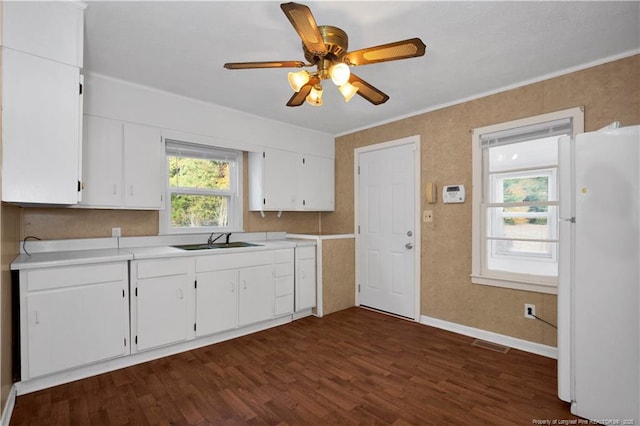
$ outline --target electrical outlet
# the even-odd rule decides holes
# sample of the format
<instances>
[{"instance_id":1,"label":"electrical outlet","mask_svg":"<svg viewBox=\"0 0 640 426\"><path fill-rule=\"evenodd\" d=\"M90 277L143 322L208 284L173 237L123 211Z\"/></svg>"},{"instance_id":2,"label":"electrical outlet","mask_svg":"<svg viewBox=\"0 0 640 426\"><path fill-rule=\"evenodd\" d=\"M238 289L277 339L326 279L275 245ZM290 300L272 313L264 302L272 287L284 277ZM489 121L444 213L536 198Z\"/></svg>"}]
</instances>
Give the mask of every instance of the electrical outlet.
<instances>
[{"instance_id":1,"label":"electrical outlet","mask_svg":"<svg viewBox=\"0 0 640 426\"><path fill-rule=\"evenodd\" d=\"M425 210L423 213L423 222L433 222L433 211L431 210Z\"/></svg>"},{"instance_id":2,"label":"electrical outlet","mask_svg":"<svg viewBox=\"0 0 640 426\"><path fill-rule=\"evenodd\" d=\"M531 304L524 304L524 317L528 319L535 319L536 312L535 311L535 305Z\"/></svg>"},{"instance_id":3,"label":"electrical outlet","mask_svg":"<svg viewBox=\"0 0 640 426\"><path fill-rule=\"evenodd\" d=\"M112 237L116 238L121 237L121 228L117 227L116 228L112 228Z\"/></svg>"}]
</instances>

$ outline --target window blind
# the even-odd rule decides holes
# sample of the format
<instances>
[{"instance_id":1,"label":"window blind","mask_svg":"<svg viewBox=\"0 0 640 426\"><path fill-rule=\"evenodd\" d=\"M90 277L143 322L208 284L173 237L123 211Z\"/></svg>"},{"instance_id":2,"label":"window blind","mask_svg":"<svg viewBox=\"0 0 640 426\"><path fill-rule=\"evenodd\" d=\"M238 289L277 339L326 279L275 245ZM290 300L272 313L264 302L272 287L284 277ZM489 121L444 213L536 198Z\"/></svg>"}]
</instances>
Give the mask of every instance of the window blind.
<instances>
[{"instance_id":1,"label":"window blind","mask_svg":"<svg viewBox=\"0 0 640 426\"><path fill-rule=\"evenodd\" d=\"M480 135L481 146L484 148L499 146L549 137L565 135L571 135L573 131L573 122L572 118L564 118L562 119L509 129Z\"/></svg>"}]
</instances>

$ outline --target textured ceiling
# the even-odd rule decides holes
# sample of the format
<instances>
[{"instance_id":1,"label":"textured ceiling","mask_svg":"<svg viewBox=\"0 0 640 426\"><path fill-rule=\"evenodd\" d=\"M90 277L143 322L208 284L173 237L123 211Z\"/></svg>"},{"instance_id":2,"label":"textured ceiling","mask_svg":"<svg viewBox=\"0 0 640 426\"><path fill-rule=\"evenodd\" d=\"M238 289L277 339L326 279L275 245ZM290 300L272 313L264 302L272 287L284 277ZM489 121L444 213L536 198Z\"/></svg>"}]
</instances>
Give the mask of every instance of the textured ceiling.
<instances>
[{"instance_id":1,"label":"textured ceiling","mask_svg":"<svg viewBox=\"0 0 640 426\"><path fill-rule=\"evenodd\" d=\"M358 95L346 104L331 82L324 82L324 106L316 107L305 104L297 109L284 106L293 93L287 84L287 69L227 70L222 67L225 62L284 60L304 60L300 39L276 2L218 1L103 1L89 1L85 14L85 70L137 83L275 120L336 135L374 125L607 59L640 52L640 2L576 2L489 2L375 1L303 2L311 9L318 24L338 26L349 34L349 50L353 50L419 36L428 47L424 57L353 68L355 73L390 96L385 104L373 106Z\"/></svg>"}]
</instances>

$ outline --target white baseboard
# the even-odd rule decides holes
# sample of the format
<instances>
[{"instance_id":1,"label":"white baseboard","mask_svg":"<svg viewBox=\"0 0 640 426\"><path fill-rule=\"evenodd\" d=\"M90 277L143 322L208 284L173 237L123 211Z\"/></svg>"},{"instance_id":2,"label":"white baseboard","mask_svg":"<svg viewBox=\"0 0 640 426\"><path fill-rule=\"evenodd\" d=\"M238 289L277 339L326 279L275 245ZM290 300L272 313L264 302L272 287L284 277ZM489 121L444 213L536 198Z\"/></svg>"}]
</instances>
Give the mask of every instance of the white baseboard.
<instances>
[{"instance_id":1,"label":"white baseboard","mask_svg":"<svg viewBox=\"0 0 640 426\"><path fill-rule=\"evenodd\" d=\"M420 318L420 323L426 325L442 329L464 335L498 344L531 353L555 359L558 359L558 351L556 347L545 345L516 338L509 336L480 329L459 324L435 318L422 315Z\"/></svg>"},{"instance_id":2,"label":"white baseboard","mask_svg":"<svg viewBox=\"0 0 640 426\"><path fill-rule=\"evenodd\" d=\"M15 405L17 392L15 383L11 388L4 408L2 412L2 416L0 421L0 425L5 426L9 426L13 410Z\"/></svg>"}]
</instances>

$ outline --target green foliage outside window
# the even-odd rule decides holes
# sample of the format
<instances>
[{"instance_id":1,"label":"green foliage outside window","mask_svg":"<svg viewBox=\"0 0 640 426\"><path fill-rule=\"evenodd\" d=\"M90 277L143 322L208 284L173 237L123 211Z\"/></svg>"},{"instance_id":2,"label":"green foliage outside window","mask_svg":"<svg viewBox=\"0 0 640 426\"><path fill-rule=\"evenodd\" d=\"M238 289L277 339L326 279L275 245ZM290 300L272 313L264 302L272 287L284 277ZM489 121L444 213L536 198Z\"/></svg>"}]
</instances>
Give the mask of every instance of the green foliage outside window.
<instances>
[{"instance_id":1,"label":"green foliage outside window","mask_svg":"<svg viewBox=\"0 0 640 426\"><path fill-rule=\"evenodd\" d=\"M536 177L504 179L503 184L503 201L506 203L529 202L536 202L538 201L545 202L549 200L549 178L545 176L540 176ZM527 223L545 225L547 224L547 218L505 218L504 223L511 225ZM505 213L528 212L548 212L548 206L529 206L527 207L517 207L505 208Z\"/></svg>"},{"instance_id":2,"label":"green foliage outside window","mask_svg":"<svg viewBox=\"0 0 640 426\"><path fill-rule=\"evenodd\" d=\"M220 191L224 192L230 190L230 171L229 162L223 161L169 156L169 184L172 190L171 199L171 213L172 227L223 227L228 225L228 206L229 196L216 194Z\"/></svg>"}]
</instances>

